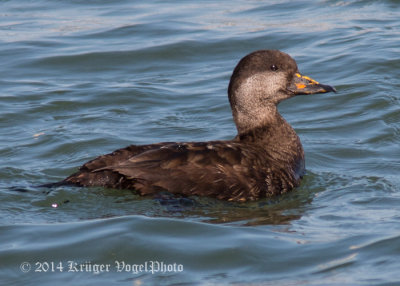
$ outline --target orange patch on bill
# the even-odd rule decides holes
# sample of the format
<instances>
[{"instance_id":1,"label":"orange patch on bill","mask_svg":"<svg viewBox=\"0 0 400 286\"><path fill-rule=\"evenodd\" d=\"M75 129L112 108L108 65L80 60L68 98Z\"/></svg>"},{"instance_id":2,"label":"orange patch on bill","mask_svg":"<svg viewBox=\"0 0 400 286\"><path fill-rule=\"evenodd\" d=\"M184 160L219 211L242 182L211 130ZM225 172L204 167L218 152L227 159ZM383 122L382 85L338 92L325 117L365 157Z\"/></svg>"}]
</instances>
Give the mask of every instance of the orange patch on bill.
<instances>
[{"instance_id":1,"label":"orange patch on bill","mask_svg":"<svg viewBox=\"0 0 400 286\"><path fill-rule=\"evenodd\" d=\"M305 79L309 81L313 84L318 84L320 83L311 78L307 76L302 75L298 73L295 74L295 75L300 78L301 78Z\"/></svg>"},{"instance_id":2,"label":"orange patch on bill","mask_svg":"<svg viewBox=\"0 0 400 286\"><path fill-rule=\"evenodd\" d=\"M320 84L318 82L307 76L303 76L301 77L308 80L312 83L315 84Z\"/></svg>"},{"instance_id":3,"label":"orange patch on bill","mask_svg":"<svg viewBox=\"0 0 400 286\"><path fill-rule=\"evenodd\" d=\"M306 87L306 85L304 84L296 84L296 86L298 89L302 89Z\"/></svg>"}]
</instances>

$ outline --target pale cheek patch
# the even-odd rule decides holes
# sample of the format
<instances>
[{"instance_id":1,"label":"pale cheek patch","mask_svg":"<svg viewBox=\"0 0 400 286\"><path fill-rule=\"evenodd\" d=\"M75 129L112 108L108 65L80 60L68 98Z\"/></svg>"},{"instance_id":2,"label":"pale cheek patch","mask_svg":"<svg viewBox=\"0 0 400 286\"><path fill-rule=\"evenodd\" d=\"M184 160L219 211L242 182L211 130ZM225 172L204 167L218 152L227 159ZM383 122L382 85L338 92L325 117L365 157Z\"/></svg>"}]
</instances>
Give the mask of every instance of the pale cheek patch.
<instances>
[{"instance_id":1,"label":"pale cheek patch","mask_svg":"<svg viewBox=\"0 0 400 286\"><path fill-rule=\"evenodd\" d=\"M285 73L281 72L270 72L266 73L261 73L255 74L249 77L243 81L238 90L236 101L241 107L246 106L250 106L254 107L258 105L267 97L271 98L280 90L286 88L285 84L287 81Z\"/></svg>"}]
</instances>

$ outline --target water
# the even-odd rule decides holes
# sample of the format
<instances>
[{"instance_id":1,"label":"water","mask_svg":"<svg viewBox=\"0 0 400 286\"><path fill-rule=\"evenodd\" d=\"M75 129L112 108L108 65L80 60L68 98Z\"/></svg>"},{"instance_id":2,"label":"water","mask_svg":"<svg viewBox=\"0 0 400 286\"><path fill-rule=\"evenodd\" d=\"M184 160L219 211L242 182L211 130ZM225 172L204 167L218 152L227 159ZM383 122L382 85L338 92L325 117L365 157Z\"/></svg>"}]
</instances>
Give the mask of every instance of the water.
<instances>
[{"instance_id":1,"label":"water","mask_svg":"<svg viewBox=\"0 0 400 286\"><path fill-rule=\"evenodd\" d=\"M400 3L396 1L219 1L44 1L0 1L0 280L2 285L69 285L398 285L400 281L400 178L400 109L399 98L400 76ZM280 49L295 57L301 72L323 83L334 85L339 93L297 97L280 104L280 111L294 127L301 138L306 154L307 174L297 191L274 199L242 204L236 204L201 198L191 201L166 201L139 197L131 192L97 188L85 189L62 187L49 190L33 186L63 179L87 160L127 145L166 141L198 141L233 138L235 131L226 94L229 77L238 60L251 51L268 48ZM151 273L149 266L164 263L165 271ZM135 266L119 270L117 262Z\"/></svg>"}]
</instances>

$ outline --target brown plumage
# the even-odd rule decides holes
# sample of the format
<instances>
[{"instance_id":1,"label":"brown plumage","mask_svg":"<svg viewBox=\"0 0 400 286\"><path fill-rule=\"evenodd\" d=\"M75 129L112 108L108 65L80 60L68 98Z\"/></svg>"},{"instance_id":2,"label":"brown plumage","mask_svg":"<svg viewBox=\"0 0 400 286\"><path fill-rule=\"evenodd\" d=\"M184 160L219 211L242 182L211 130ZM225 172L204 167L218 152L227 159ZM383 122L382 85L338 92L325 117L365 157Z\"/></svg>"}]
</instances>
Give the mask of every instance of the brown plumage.
<instances>
[{"instance_id":1,"label":"brown plumage","mask_svg":"<svg viewBox=\"0 0 400 286\"><path fill-rule=\"evenodd\" d=\"M228 93L234 119L239 134L231 141L222 141L175 143L171 142L137 146L133 145L96 158L86 163L77 172L57 184L72 184L80 186L101 186L122 189L133 189L142 195L154 194L163 191L186 196L193 195L214 197L225 200L238 201L253 200L287 192L299 185L301 178L304 173L304 153L299 139L292 127L281 117L277 109L277 103L298 94L308 94L335 91L333 87L321 84L299 73L295 62L288 54L275 50L264 50L251 53L242 59L235 68L229 84Z\"/></svg>"}]
</instances>

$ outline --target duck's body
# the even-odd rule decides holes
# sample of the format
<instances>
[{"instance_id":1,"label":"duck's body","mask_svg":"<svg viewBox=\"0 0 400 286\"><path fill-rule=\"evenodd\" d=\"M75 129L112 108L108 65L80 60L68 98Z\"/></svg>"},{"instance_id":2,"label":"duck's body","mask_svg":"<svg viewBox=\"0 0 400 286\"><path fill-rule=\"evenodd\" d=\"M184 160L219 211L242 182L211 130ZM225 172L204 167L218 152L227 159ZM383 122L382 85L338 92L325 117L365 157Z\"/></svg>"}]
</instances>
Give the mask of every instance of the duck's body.
<instances>
[{"instance_id":1,"label":"duck's body","mask_svg":"<svg viewBox=\"0 0 400 286\"><path fill-rule=\"evenodd\" d=\"M289 191L298 185L304 172L304 152L300 141L294 130L278 113L277 104L282 100L298 94L304 94L334 91L332 87L320 84L307 77L300 76L294 60L282 52L265 50L252 53L243 58L236 67L231 78L228 91L234 119L239 133L232 141L222 141L175 143L171 142L137 146L133 145L99 157L83 165L77 173L71 175L60 183L84 186L100 186L123 189L133 189L142 195L152 194L165 191L175 194L209 196L232 201L247 201L282 193Z\"/></svg>"},{"instance_id":2,"label":"duck's body","mask_svg":"<svg viewBox=\"0 0 400 286\"><path fill-rule=\"evenodd\" d=\"M138 146L133 145L99 157L83 165L78 172L69 177L64 181L83 186L101 186L122 189L135 189L142 195L152 194L162 191L187 195L211 196L220 199L239 201L253 200L264 197L289 191L300 183L300 179L304 172L304 159L303 150L297 135L293 134L293 148L280 146L270 146L271 139L278 134L273 131L265 132L242 135L231 141L221 141L178 143L172 142ZM259 134L266 138L258 138ZM262 163L268 161L268 166ZM265 146L272 147L266 150Z\"/></svg>"}]
</instances>

